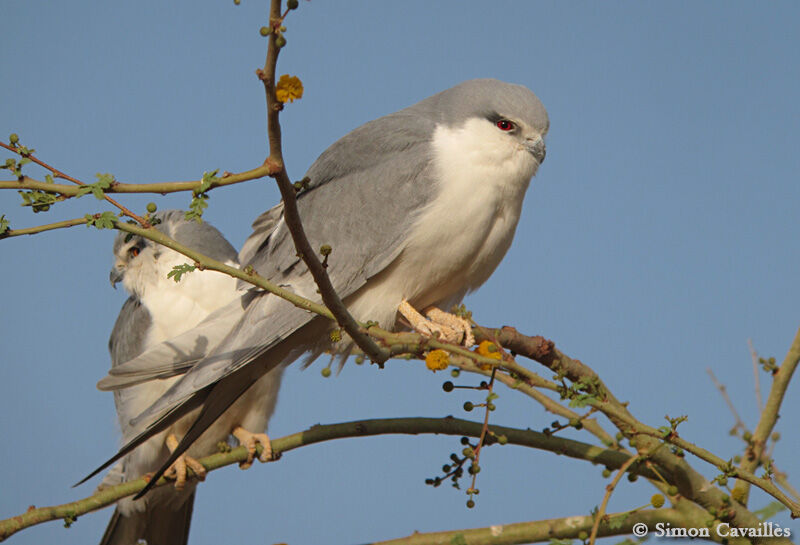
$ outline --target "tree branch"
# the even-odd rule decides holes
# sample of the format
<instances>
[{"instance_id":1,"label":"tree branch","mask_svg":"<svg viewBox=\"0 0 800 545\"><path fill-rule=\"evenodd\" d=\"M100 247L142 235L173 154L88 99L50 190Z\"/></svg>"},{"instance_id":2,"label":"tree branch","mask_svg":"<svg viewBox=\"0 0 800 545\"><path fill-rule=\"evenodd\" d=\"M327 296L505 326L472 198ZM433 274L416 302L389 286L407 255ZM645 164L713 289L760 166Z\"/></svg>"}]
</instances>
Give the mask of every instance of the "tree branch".
<instances>
[{"instance_id":1,"label":"tree branch","mask_svg":"<svg viewBox=\"0 0 800 545\"><path fill-rule=\"evenodd\" d=\"M780 367L774 373L772 385L765 405L739 468L740 470L748 473L754 471L762 461L762 457L769 437L779 417L779 411L789 383L800 361L800 328L795 337ZM734 487L735 496L742 504L746 506L749 493L748 483L740 481ZM800 504L794 504L798 505L797 509L792 509L793 516L800 517ZM742 480L755 484L746 478Z\"/></svg>"},{"instance_id":2,"label":"tree branch","mask_svg":"<svg viewBox=\"0 0 800 545\"><path fill-rule=\"evenodd\" d=\"M450 545L454 544L471 545L514 545L541 542L551 542L555 540L570 540L579 539L579 535L590 532L593 520L592 516L573 516L563 518L499 525L483 528L427 533L415 533L407 537L371 543L370 545ZM598 533L600 537L631 534L635 524L644 524L652 530L659 521L668 524L675 528L687 528L686 517L676 509L666 509L648 510L627 515L623 513L608 516L612 519L619 517L623 521L612 529L608 523L601 524Z\"/></svg>"},{"instance_id":3,"label":"tree branch","mask_svg":"<svg viewBox=\"0 0 800 545\"><path fill-rule=\"evenodd\" d=\"M103 191L106 193L129 194L140 193L165 194L179 192L195 191L201 187L202 179L192 181L158 182L137 184L133 183L115 182L108 188ZM27 176L23 176L22 180L0 181L0 189L25 190L35 190L62 195L66 197L75 197L80 188L72 185L50 183L37 180ZM271 165L266 164L253 169L235 174L227 173L213 182L205 192L215 188L232 185L273 175L273 169Z\"/></svg>"},{"instance_id":4,"label":"tree branch","mask_svg":"<svg viewBox=\"0 0 800 545\"><path fill-rule=\"evenodd\" d=\"M295 190L286 171L282 154L279 114L284 105L277 99L275 85L277 59L280 48L276 43L278 36L277 30L283 22L281 11L281 0L271 0L270 23L273 30L270 36L267 55L264 67L257 72L264 85L267 103L267 119L270 154L265 163L273 166L275 170L274 177L280 190L284 205L284 219L291 234L297 251L311 273L319 289L323 302L335 317L337 322L372 361L382 363L390 357L389 353L376 344L350 314L344 304L336 293L324 267L311 247L302 225L297 206Z\"/></svg>"},{"instance_id":5,"label":"tree branch","mask_svg":"<svg viewBox=\"0 0 800 545\"><path fill-rule=\"evenodd\" d=\"M447 417L443 418L402 418L366 420L328 425L316 425L304 431L271 441L274 457L291 450L320 442L349 437L360 437L389 434L439 434L479 438L483 427L482 423ZM0 521L0 541L25 528L47 521L67 518L71 519L112 504L121 498L135 494L142 490L148 482L144 477L101 490L82 500L51 507L33 508L22 514ZM628 455L568 439L549 436L533 431L499 426L490 426L491 431L497 436L504 435L510 444L545 450L616 469L621 467L630 459ZM225 466L244 461L247 457L247 447L236 447L227 452L211 455L199 460L209 472ZM654 476L645 466L637 465L631 471L649 478ZM155 486L164 486L173 482L162 477Z\"/></svg>"}]
</instances>

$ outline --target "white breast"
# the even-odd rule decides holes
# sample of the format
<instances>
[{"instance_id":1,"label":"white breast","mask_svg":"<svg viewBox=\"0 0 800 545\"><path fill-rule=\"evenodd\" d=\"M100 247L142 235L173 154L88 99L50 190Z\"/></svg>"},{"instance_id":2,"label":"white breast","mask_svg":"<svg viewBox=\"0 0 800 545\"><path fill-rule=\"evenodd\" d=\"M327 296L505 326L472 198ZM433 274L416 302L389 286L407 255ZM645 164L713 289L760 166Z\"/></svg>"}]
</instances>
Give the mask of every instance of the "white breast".
<instances>
[{"instance_id":1,"label":"white breast","mask_svg":"<svg viewBox=\"0 0 800 545\"><path fill-rule=\"evenodd\" d=\"M434 170L439 191L437 196L419 215L409 234L405 249L390 267L372 279L349 303L352 312L360 319L377 319L385 326L393 325L397 305L404 299L421 309L431 305L448 305L459 301L464 294L477 288L491 275L509 248L519 219L524 194L538 166L533 156L510 135L500 131L487 120L474 118L457 128L438 126L431 141Z\"/></svg>"}]
</instances>

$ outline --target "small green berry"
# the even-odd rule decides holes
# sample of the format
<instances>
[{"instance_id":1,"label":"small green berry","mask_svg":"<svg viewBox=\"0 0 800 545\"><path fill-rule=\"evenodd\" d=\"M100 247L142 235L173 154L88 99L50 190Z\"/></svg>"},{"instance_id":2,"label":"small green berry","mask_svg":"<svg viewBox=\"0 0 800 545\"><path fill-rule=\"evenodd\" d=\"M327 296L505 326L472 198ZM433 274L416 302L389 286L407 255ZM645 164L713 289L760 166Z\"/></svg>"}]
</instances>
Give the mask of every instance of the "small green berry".
<instances>
[{"instance_id":1,"label":"small green berry","mask_svg":"<svg viewBox=\"0 0 800 545\"><path fill-rule=\"evenodd\" d=\"M501 435L497 437L497 441L500 445L504 445L508 443L508 439L507 436L503 435Z\"/></svg>"},{"instance_id":2,"label":"small green berry","mask_svg":"<svg viewBox=\"0 0 800 545\"><path fill-rule=\"evenodd\" d=\"M470 459L474 457L474 452L472 448L470 447L466 447L462 450L462 454L466 457Z\"/></svg>"},{"instance_id":3,"label":"small green berry","mask_svg":"<svg viewBox=\"0 0 800 545\"><path fill-rule=\"evenodd\" d=\"M328 367L326 367L321 370L321 372L322 376L326 378L330 377L331 375L331 369Z\"/></svg>"},{"instance_id":4,"label":"small green berry","mask_svg":"<svg viewBox=\"0 0 800 545\"><path fill-rule=\"evenodd\" d=\"M469 412L473 410L474 406L472 402L471 402L468 401L464 403L463 407L465 411Z\"/></svg>"},{"instance_id":5,"label":"small green berry","mask_svg":"<svg viewBox=\"0 0 800 545\"><path fill-rule=\"evenodd\" d=\"M240 5L241 1L242 0L234 0L234 4L236 5Z\"/></svg>"},{"instance_id":6,"label":"small green berry","mask_svg":"<svg viewBox=\"0 0 800 545\"><path fill-rule=\"evenodd\" d=\"M287 0L287 7L290 11L291 10L297 9L299 5L299 1L297 0Z\"/></svg>"},{"instance_id":7,"label":"small green berry","mask_svg":"<svg viewBox=\"0 0 800 545\"><path fill-rule=\"evenodd\" d=\"M471 499L466 502L466 506L470 509L474 508L475 504L475 502Z\"/></svg>"},{"instance_id":8,"label":"small green berry","mask_svg":"<svg viewBox=\"0 0 800 545\"><path fill-rule=\"evenodd\" d=\"M9 139L10 143L15 146L19 141L19 137L16 133L12 133L11 135L10 133Z\"/></svg>"},{"instance_id":9,"label":"small green berry","mask_svg":"<svg viewBox=\"0 0 800 545\"><path fill-rule=\"evenodd\" d=\"M602 475L604 478L608 478L611 477L612 471L606 468L606 469L603 470Z\"/></svg>"},{"instance_id":10,"label":"small green berry","mask_svg":"<svg viewBox=\"0 0 800 545\"><path fill-rule=\"evenodd\" d=\"M275 43L276 47L281 48L285 46L287 42L284 36L279 36L275 39Z\"/></svg>"},{"instance_id":11,"label":"small green berry","mask_svg":"<svg viewBox=\"0 0 800 545\"><path fill-rule=\"evenodd\" d=\"M671 496L676 496L679 492L677 487L673 485L670 485L667 490L667 494Z\"/></svg>"},{"instance_id":12,"label":"small green berry","mask_svg":"<svg viewBox=\"0 0 800 545\"><path fill-rule=\"evenodd\" d=\"M589 537L589 535L586 531L582 531L577 535L578 539L582 541L586 541Z\"/></svg>"},{"instance_id":13,"label":"small green berry","mask_svg":"<svg viewBox=\"0 0 800 545\"><path fill-rule=\"evenodd\" d=\"M636 474L630 473L627 476L628 481L631 482L635 482L638 480L638 476Z\"/></svg>"},{"instance_id":14,"label":"small green berry","mask_svg":"<svg viewBox=\"0 0 800 545\"><path fill-rule=\"evenodd\" d=\"M451 370L451 377L456 378L458 378L460 375L460 369L455 368Z\"/></svg>"},{"instance_id":15,"label":"small green berry","mask_svg":"<svg viewBox=\"0 0 800 545\"><path fill-rule=\"evenodd\" d=\"M480 466L476 464L471 464L468 470L468 474L474 475L480 472Z\"/></svg>"},{"instance_id":16,"label":"small green berry","mask_svg":"<svg viewBox=\"0 0 800 545\"><path fill-rule=\"evenodd\" d=\"M449 381L445 381L447 382L443 383L442 388L445 392L449 392L453 391L454 387L453 383Z\"/></svg>"},{"instance_id":17,"label":"small green berry","mask_svg":"<svg viewBox=\"0 0 800 545\"><path fill-rule=\"evenodd\" d=\"M467 437L461 437L460 442L462 445L466 445L469 444L469 438Z\"/></svg>"},{"instance_id":18,"label":"small green berry","mask_svg":"<svg viewBox=\"0 0 800 545\"><path fill-rule=\"evenodd\" d=\"M325 244L321 246L319 251L321 255L325 257L330 255L332 251L332 247L327 244Z\"/></svg>"},{"instance_id":19,"label":"small green berry","mask_svg":"<svg viewBox=\"0 0 800 545\"><path fill-rule=\"evenodd\" d=\"M157 205L153 202L151 202L146 205L146 209L148 213L155 213L157 210Z\"/></svg>"},{"instance_id":20,"label":"small green berry","mask_svg":"<svg viewBox=\"0 0 800 545\"><path fill-rule=\"evenodd\" d=\"M268 36L271 32L271 28L266 26L262 26L259 31L260 35L264 37Z\"/></svg>"},{"instance_id":21,"label":"small green berry","mask_svg":"<svg viewBox=\"0 0 800 545\"><path fill-rule=\"evenodd\" d=\"M360 365L364 363L365 359L363 355L357 355L355 359L355 363L358 365Z\"/></svg>"},{"instance_id":22,"label":"small green berry","mask_svg":"<svg viewBox=\"0 0 800 545\"><path fill-rule=\"evenodd\" d=\"M488 403L487 405L487 409L490 411L494 411L496 409L496 405L492 403Z\"/></svg>"}]
</instances>

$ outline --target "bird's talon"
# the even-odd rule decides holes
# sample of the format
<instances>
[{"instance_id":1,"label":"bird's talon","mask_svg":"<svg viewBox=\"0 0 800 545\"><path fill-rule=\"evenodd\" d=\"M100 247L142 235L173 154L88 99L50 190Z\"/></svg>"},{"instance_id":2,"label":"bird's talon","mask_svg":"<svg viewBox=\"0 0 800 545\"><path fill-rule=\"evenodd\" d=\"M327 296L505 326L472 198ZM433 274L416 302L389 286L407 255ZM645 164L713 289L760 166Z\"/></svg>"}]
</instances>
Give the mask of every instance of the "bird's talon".
<instances>
[{"instance_id":1,"label":"bird's talon","mask_svg":"<svg viewBox=\"0 0 800 545\"><path fill-rule=\"evenodd\" d=\"M261 454L258 458L262 463L267 462L272 458L272 450L269 438L266 433L253 433L239 426L233 430L232 434L239 442L241 446L246 446L248 453L248 459L238 464L241 469L248 469L252 464L255 457L257 443L263 446Z\"/></svg>"}]
</instances>

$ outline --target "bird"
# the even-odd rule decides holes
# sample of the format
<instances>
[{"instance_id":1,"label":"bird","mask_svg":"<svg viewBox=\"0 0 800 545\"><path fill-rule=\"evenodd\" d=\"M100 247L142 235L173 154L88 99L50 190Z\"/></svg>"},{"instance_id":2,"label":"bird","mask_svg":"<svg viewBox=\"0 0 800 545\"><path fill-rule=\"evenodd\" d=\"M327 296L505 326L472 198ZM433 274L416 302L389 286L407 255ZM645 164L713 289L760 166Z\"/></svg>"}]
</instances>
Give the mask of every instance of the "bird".
<instances>
[{"instance_id":1,"label":"bird","mask_svg":"<svg viewBox=\"0 0 800 545\"><path fill-rule=\"evenodd\" d=\"M213 271L195 271L184 273L177 282L168 276L174 267L186 263L186 258L177 252L141 237L120 232L113 241L114 264L109 275L113 287L120 281L129 295L121 309L109 339L112 368L132 359L152 347L192 329L210 314L242 294L233 277ZM186 482L187 467L191 468L196 476L203 478L206 469L193 458L217 452L216 442L227 440L230 429L213 434L206 434L170 467L176 478L175 488L163 487L149 497L137 500L125 499L119 500L100 545L131 545L143 540L151 545L168 544L183 544L187 543L196 487L194 482ZM150 220L157 229L178 241L229 265L238 266L237 252L218 230L208 223L185 219L185 211L171 210L152 214ZM137 478L160 467L178 443L177 439L192 422L177 419L170 427L151 437L112 468L98 488L103 488ZM114 391L115 402L124 441L135 437L139 430L129 422L164 393L178 379L174 377L161 380L152 380ZM263 377L259 384L260 402L250 405L254 412L248 425L263 429L275 406L281 372L279 368ZM266 435L255 434L251 441L260 439L268 446ZM237 438L248 439L242 430L237 430Z\"/></svg>"},{"instance_id":2,"label":"bird","mask_svg":"<svg viewBox=\"0 0 800 545\"><path fill-rule=\"evenodd\" d=\"M297 197L298 212L312 247L330 246L326 269L335 290L356 320L376 322L388 330L412 328L422 333L457 330L455 337L468 342L469 324L441 310L449 308L489 279L511 245L529 184L544 160L549 119L543 104L528 87L492 79L467 80L406 108L366 123L348 133L325 150L309 168ZM188 414L194 421L160 472L235 404L243 408L242 397L251 397L252 385L272 369L307 355L307 362L326 351L348 354L347 341L333 342L335 324L265 291L251 287L240 298L220 310L216 321L211 317L168 345L162 344L117 367L97 384L102 389L125 388L132 380L181 375L170 388L133 421L145 429L98 469L95 474ZM268 280L316 302L321 299L310 273L296 251L280 204L255 219L252 233L240 251L241 262ZM197 344L214 347L205 353L186 355Z\"/></svg>"}]
</instances>

